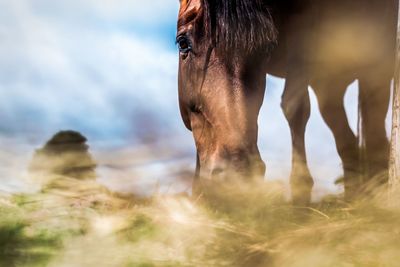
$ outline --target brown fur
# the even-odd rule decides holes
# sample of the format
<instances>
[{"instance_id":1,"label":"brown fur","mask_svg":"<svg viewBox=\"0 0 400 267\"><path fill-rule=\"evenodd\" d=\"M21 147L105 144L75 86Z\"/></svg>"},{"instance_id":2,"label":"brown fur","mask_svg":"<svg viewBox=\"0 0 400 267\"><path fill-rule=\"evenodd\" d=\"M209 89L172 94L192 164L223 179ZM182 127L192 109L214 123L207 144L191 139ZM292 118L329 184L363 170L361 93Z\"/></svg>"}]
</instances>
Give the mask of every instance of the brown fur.
<instances>
[{"instance_id":1,"label":"brown fur","mask_svg":"<svg viewBox=\"0 0 400 267\"><path fill-rule=\"evenodd\" d=\"M282 107L291 129L293 150L291 182L294 202L301 204L309 203L313 182L307 166L304 139L305 128L311 112L307 86L312 86L318 98L322 116L334 134L338 152L343 162L346 196L349 200L356 195L361 187L371 180L386 184L388 143L385 133L384 123L389 97L389 85L393 75L397 1L393 0L264 0L192 0L181 2L178 26L178 36L191 44L191 51L180 54L179 75L179 96L181 112L185 124L193 133L198 153L198 182L205 179L226 180L235 177L263 176L264 168L257 147L257 123L258 113L263 101L266 73L286 78ZM348 85L358 78L360 85L360 112L362 116L364 145L361 163L357 139L349 128L343 105L343 97ZM361 166L365 167L365 178L361 179Z\"/></svg>"}]
</instances>

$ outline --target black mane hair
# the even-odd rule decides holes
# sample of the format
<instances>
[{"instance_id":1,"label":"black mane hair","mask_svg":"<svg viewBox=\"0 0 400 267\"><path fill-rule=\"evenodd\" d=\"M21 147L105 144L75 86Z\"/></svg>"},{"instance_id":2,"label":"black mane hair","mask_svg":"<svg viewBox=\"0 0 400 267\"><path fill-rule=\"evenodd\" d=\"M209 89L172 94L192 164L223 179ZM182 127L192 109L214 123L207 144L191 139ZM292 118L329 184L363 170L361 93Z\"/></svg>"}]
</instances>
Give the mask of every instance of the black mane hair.
<instances>
[{"instance_id":1,"label":"black mane hair","mask_svg":"<svg viewBox=\"0 0 400 267\"><path fill-rule=\"evenodd\" d=\"M202 4L204 13L204 24L207 37L211 40L214 47L221 48L228 52L239 49L248 52L263 50L267 51L276 43L277 35L271 15L263 0L202 0Z\"/></svg>"}]
</instances>

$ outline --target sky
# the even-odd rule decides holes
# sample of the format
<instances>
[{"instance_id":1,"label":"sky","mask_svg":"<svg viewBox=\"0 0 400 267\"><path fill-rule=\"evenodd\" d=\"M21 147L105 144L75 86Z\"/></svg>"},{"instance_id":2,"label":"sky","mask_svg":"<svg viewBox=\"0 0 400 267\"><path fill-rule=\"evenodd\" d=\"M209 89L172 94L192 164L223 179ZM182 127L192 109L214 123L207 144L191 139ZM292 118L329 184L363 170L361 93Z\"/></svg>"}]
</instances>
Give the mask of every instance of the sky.
<instances>
[{"instance_id":1,"label":"sky","mask_svg":"<svg viewBox=\"0 0 400 267\"><path fill-rule=\"evenodd\" d=\"M179 0L155 0L151 1L133 0L57 0L0 0L0 147L3 151L0 155L0 189L7 191L18 191L30 186L23 181L21 172L31 157L34 149L40 147L58 130L69 129L80 131L87 137L94 154L105 163L126 157L132 158L125 164L142 168L134 168L135 175L142 178L132 182L132 175L116 174L104 168L100 171L101 180L115 189L147 188L166 180L169 184L173 183L173 176L164 175L168 169L184 166L186 171L194 167L194 146L190 132L185 129L179 114L177 98L177 71L178 55L175 43L175 27ZM260 131L259 144L262 156L267 165L267 178L287 182L290 171L290 156L291 152L289 128L280 108L280 99L283 89L284 80L268 76L266 94L259 120ZM341 164L336 151L332 135L322 120L316 105L315 95L311 91L312 113L306 132L306 142L309 164L319 192L340 192L340 188L332 184L341 174ZM345 100L346 108L352 129L356 129L357 115L357 88L356 83L350 87ZM143 145L149 143L173 149L179 152L161 155ZM143 163L143 158L148 159L148 164Z\"/></svg>"}]
</instances>

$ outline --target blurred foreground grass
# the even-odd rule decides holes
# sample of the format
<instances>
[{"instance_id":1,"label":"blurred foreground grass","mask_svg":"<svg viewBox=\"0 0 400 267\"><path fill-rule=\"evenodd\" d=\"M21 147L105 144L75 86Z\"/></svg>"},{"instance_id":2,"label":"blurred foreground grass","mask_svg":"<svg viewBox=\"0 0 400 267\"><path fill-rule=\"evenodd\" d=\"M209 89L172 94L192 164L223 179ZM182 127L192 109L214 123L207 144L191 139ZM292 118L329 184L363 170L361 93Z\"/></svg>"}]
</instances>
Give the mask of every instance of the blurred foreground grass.
<instances>
[{"instance_id":1,"label":"blurred foreground grass","mask_svg":"<svg viewBox=\"0 0 400 267\"><path fill-rule=\"evenodd\" d=\"M92 181L81 181L64 177L56 179L39 193L32 195L0 195L0 266L9 267L15 266L88 267L114 266L119 267L184 266L280 266L300 267L313 266L321 267L380 266L400 266L400 209L394 205L389 205L379 198L349 205L340 201L339 197L329 197L311 207L294 207L285 201L280 185L270 183L255 185L237 184L228 186L216 185L217 191L196 199L183 196L155 196L146 200L112 194Z\"/></svg>"}]
</instances>

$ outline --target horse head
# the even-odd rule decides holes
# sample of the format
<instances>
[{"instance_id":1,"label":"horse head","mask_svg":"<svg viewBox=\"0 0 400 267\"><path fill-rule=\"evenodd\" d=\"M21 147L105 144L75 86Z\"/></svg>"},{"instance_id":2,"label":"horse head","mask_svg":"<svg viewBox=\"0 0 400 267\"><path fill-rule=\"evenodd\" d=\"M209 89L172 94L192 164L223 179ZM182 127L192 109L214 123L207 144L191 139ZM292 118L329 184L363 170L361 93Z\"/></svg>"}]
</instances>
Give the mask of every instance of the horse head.
<instances>
[{"instance_id":1,"label":"horse head","mask_svg":"<svg viewBox=\"0 0 400 267\"><path fill-rule=\"evenodd\" d=\"M179 50L179 74L178 78L179 102L182 118L185 125L193 134L196 146L198 158L198 170L197 175L200 180L209 179L215 181L223 181L237 177L263 177L265 172L265 165L262 160L257 146L258 128L258 114L263 101L265 88L265 64L276 39L276 34L269 11L262 1L258 0L181 0L177 29L177 36L176 40Z\"/></svg>"}]
</instances>

